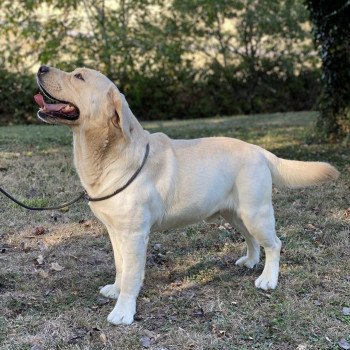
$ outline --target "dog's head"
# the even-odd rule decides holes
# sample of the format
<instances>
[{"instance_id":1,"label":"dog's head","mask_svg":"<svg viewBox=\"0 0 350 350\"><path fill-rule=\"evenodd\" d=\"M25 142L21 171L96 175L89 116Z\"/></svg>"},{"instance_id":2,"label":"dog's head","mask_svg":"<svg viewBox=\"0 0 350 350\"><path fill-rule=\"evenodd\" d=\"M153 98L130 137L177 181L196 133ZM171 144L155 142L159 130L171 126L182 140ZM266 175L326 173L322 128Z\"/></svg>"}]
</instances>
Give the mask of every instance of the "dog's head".
<instances>
[{"instance_id":1,"label":"dog's head","mask_svg":"<svg viewBox=\"0 0 350 350\"><path fill-rule=\"evenodd\" d=\"M69 126L81 128L90 128L100 126L112 125L120 130L126 140L130 136L131 122L132 117L134 118L124 97L110 80L101 73L91 69L83 68L78 68L69 73L52 67L45 66L41 66L38 71L37 76L37 82L42 93L34 96L35 100L40 107L38 113L38 117L44 121L51 124L63 124Z\"/></svg>"}]
</instances>

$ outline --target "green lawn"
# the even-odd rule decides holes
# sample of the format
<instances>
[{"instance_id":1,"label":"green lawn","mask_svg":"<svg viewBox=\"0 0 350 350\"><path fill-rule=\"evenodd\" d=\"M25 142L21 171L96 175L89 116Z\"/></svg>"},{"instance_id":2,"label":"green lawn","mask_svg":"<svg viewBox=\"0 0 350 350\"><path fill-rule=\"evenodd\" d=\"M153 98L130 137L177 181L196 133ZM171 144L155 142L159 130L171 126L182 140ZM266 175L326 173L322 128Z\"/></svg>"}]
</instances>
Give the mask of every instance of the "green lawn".
<instances>
[{"instance_id":1,"label":"green lawn","mask_svg":"<svg viewBox=\"0 0 350 350\"><path fill-rule=\"evenodd\" d=\"M342 176L337 182L320 187L297 190L273 190L278 235L283 242L280 282L276 291L263 292L254 288L254 281L262 271L264 259L253 271L235 266L234 262L244 252L244 240L234 229L221 220L211 224L201 223L183 229L156 233L151 236L147 261L146 279L138 301L138 321L129 327L108 325L106 318L115 303L98 295L99 287L111 282L114 277L114 266L111 246L105 229L92 215L86 203L80 203L67 211L49 212L27 212L0 196L0 350L50 349L142 349L148 340L152 350L213 349L285 349L341 349L337 343L343 338L350 343L350 317L343 314L343 307L350 307L350 251L349 247L350 225L350 152L343 145L310 143L312 136L311 127L316 117L315 112L243 116L163 122L145 122L143 126L151 132L162 131L175 138L189 138L209 136L230 136L257 144L284 158L327 161L338 167ZM71 135L68 129L56 126L39 125L0 127L0 184L20 198L29 198L32 204L55 204L69 199L82 190L79 180L72 165ZM35 235L37 227L43 227L45 234ZM64 268L59 272L55 263Z\"/></svg>"}]
</instances>

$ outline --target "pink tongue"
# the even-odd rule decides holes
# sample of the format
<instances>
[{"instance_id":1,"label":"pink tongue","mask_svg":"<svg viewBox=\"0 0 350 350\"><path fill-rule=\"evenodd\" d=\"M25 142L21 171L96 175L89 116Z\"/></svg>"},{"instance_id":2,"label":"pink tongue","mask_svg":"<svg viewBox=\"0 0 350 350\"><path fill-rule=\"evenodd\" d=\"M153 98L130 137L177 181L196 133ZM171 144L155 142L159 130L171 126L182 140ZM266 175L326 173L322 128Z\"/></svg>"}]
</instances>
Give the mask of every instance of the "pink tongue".
<instances>
[{"instance_id":1,"label":"pink tongue","mask_svg":"<svg viewBox=\"0 0 350 350\"><path fill-rule=\"evenodd\" d=\"M42 108L44 107L44 103L43 96L40 94L36 94L34 97L35 102Z\"/></svg>"},{"instance_id":2,"label":"pink tongue","mask_svg":"<svg viewBox=\"0 0 350 350\"><path fill-rule=\"evenodd\" d=\"M68 105L66 104L60 103L54 104L50 104L45 102L43 96L40 94L36 94L34 97L35 101L43 110L48 111L59 111L66 107Z\"/></svg>"}]
</instances>

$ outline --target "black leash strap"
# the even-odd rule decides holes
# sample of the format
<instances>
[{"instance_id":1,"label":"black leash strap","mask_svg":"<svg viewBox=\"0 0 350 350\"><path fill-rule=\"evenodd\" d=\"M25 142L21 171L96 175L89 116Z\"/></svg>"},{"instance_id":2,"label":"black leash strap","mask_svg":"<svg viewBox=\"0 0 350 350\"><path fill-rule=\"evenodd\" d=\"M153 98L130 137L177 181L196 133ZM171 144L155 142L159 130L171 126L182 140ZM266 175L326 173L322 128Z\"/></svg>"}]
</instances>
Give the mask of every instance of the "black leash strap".
<instances>
[{"instance_id":1,"label":"black leash strap","mask_svg":"<svg viewBox=\"0 0 350 350\"><path fill-rule=\"evenodd\" d=\"M110 198L121 192L127 188L135 179L141 171L145 164L149 155L149 151L150 147L148 143L146 146L146 151L142 162L140 166L132 176L127 182L127 183L112 193L108 195L100 197L93 198L88 195L86 191L81 192L78 197L71 201L62 204L57 206L47 207L32 207L25 204L16 199L10 194L0 187L0 192L17 204L22 207L29 210L41 211L50 210L57 210L65 208L83 199L90 201L102 201Z\"/></svg>"},{"instance_id":2,"label":"black leash strap","mask_svg":"<svg viewBox=\"0 0 350 350\"><path fill-rule=\"evenodd\" d=\"M64 208L69 206L77 202L86 197L86 193L85 191L81 193L78 197L71 201L57 206L47 207L32 207L25 204L16 199L15 198L0 187L0 192L17 204L22 207L29 210L41 211L50 210L56 210Z\"/></svg>"}]
</instances>

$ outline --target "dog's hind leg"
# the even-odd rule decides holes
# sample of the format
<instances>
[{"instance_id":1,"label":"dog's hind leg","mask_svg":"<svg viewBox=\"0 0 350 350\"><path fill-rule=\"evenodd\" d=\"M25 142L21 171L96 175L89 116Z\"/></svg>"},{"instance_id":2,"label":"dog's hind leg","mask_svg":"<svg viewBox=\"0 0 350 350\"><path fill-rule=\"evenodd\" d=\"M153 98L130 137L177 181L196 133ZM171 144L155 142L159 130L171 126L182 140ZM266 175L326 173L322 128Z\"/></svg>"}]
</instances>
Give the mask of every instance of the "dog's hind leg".
<instances>
[{"instance_id":1,"label":"dog's hind leg","mask_svg":"<svg viewBox=\"0 0 350 350\"><path fill-rule=\"evenodd\" d=\"M257 169L249 168L246 172L242 171L236 182L237 193L236 198L237 208L237 212L249 234L265 249L265 267L260 277L255 282L255 286L264 290L276 288L278 280L281 242L276 235L275 228L275 221L272 203L272 183L271 174L265 163L262 161L256 163Z\"/></svg>"},{"instance_id":2,"label":"dog's hind leg","mask_svg":"<svg viewBox=\"0 0 350 350\"><path fill-rule=\"evenodd\" d=\"M260 257L260 246L256 239L250 234L244 225L241 219L233 212L229 211L222 213L223 217L244 236L247 248L246 255L238 259L235 264L241 266L245 266L249 268L253 268L259 261Z\"/></svg>"},{"instance_id":3,"label":"dog's hind leg","mask_svg":"<svg viewBox=\"0 0 350 350\"><path fill-rule=\"evenodd\" d=\"M243 216L243 221L250 232L259 243L259 244L263 246L265 251L265 267L260 277L255 282L255 286L264 290L276 288L278 280L281 242L275 233L275 227L272 206L269 208L262 208L256 213L252 215L246 213Z\"/></svg>"},{"instance_id":4,"label":"dog's hind leg","mask_svg":"<svg viewBox=\"0 0 350 350\"><path fill-rule=\"evenodd\" d=\"M123 264L122 256L120 248L120 242L118 242L118 237L117 233L113 231L113 229L109 227L108 230L109 235L113 250L116 270L116 276L115 281L113 284L109 284L105 286L100 289L100 293L104 296L110 298L117 299L119 295L120 291L121 280L122 272L122 262Z\"/></svg>"}]
</instances>

